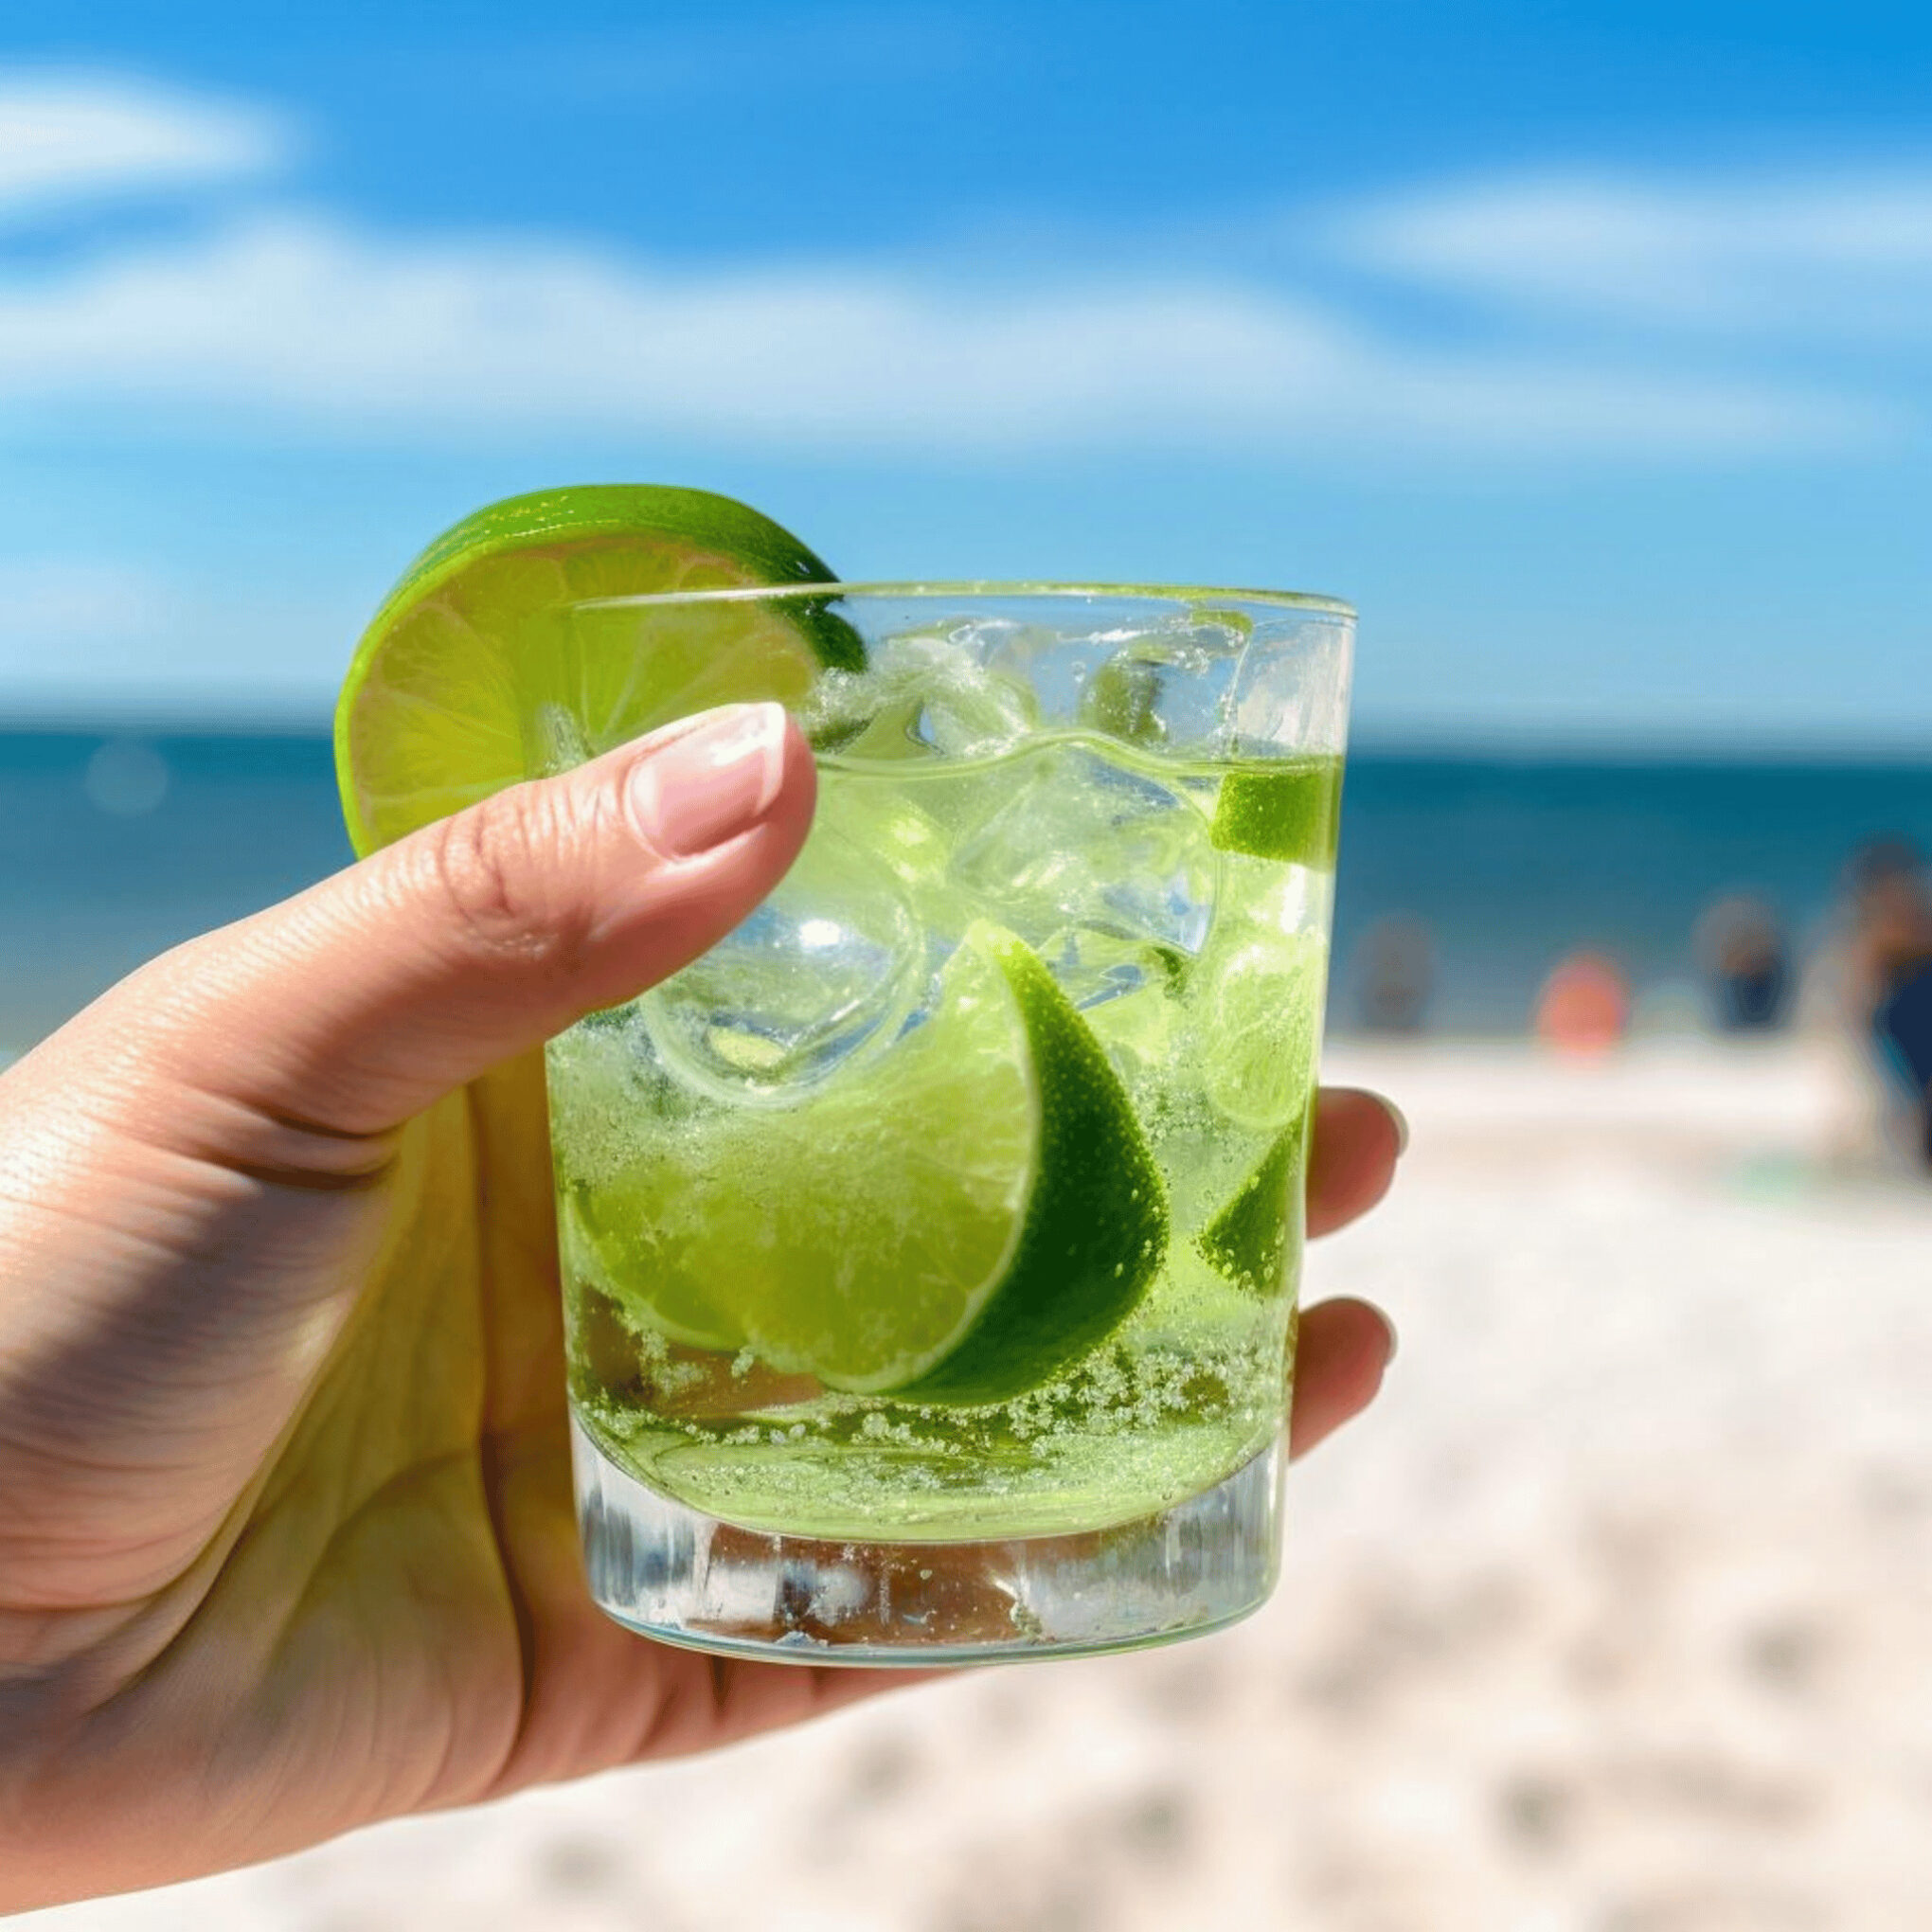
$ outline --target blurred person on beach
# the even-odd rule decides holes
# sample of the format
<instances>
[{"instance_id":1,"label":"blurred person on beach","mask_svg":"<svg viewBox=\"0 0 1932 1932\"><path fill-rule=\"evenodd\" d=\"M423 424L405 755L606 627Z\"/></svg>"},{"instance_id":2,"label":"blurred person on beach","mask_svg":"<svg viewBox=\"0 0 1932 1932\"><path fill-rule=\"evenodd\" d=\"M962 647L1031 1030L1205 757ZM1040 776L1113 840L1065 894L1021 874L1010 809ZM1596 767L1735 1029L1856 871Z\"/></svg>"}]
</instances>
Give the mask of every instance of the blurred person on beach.
<instances>
[{"instance_id":1,"label":"blurred person on beach","mask_svg":"<svg viewBox=\"0 0 1932 1932\"><path fill-rule=\"evenodd\" d=\"M1541 1041L1561 1052L1581 1057L1594 1057L1611 1049L1624 1038L1631 1020L1631 994L1628 980L1619 965L1605 954L1583 950L1565 957L1548 975L1538 993L1532 1018L1533 1031Z\"/></svg>"},{"instance_id":2,"label":"blurred person on beach","mask_svg":"<svg viewBox=\"0 0 1932 1932\"><path fill-rule=\"evenodd\" d=\"M517 787L390 847L293 899L152 960L0 1076L0 1911L151 1886L270 1858L375 1819L489 1799L531 1784L718 1745L886 1689L894 1673L729 1661L642 1640L593 1607L580 1567L568 1461L561 1315L539 1043L680 968L743 919L791 865L814 811L812 754L775 707L742 707L686 721L559 778ZM1369 1403L1392 1351L1392 1329L1371 1305L1344 1298L1302 1315L1292 1447L1302 1452ZM1313 1233L1363 1214L1387 1189L1403 1140L1399 1115L1368 1093L1322 1095L1308 1185Z\"/></svg>"},{"instance_id":3,"label":"blurred person on beach","mask_svg":"<svg viewBox=\"0 0 1932 1932\"><path fill-rule=\"evenodd\" d=\"M1398 913L1379 919L1364 933L1354 951L1352 975L1358 1022L1365 1031L1387 1034L1418 1034L1424 1029L1434 988L1436 958L1434 939L1425 921L1412 916Z\"/></svg>"},{"instance_id":4,"label":"blurred person on beach","mask_svg":"<svg viewBox=\"0 0 1932 1932\"><path fill-rule=\"evenodd\" d=\"M1693 948L1710 992L1717 1029L1729 1033L1762 1031L1777 1028L1783 1020L1791 976L1789 951L1780 923L1767 904L1747 895L1729 895L1715 901L1697 921Z\"/></svg>"},{"instance_id":5,"label":"blurred person on beach","mask_svg":"<svg viewBox=\"0 0 1932 1932\"><path fill-rule=\"evenodd\" d=\"M1810 955L1800 990L1799 1017L1810 1036L1838 1063L1841 1099L1832 1135L1832 1158L1863 1168L1875 1158L1923 1171L1932 1164L1932 885L1920 851L1907 840L1888 836L1868 840L1853 851L1842 869L1838 902Z\"/></svg>"},{"instance_id":6,"label":"blurred person on beach","mask_svg":"<svg viewBox=\"0 0 1932 1932\"><path fill-rule=\"evenodd\" d=\"M1906 841L1885 837L1859 848L1848 865L1842 995L1852 1029L1869 1046L1901 1117L1902 1136L1919 1162L1932 1167L1932 888L1922 855Z\"/></svg>"}]
</instances>

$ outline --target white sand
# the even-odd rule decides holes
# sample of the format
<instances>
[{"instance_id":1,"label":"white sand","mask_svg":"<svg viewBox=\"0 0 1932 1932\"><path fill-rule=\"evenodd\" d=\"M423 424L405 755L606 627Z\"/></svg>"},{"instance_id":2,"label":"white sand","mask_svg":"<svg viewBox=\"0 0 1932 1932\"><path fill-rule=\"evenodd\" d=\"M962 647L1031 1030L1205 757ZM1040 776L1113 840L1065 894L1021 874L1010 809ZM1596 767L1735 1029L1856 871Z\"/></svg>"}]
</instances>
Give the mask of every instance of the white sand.
<instances>
[{"instance_id":1,"label":"white sand","mask_svg":"<svg viewBox=\"0 0 1932 1932\"><path fill-rule=\"evenodd\" d=\"M1416 1128L1399 1195L1370 1222L1317 1250L1312 1292L1374 1294L1395 1311L1404 1340L1381 1407L1295 1474L1288 1573L1271 1608L1234 1634L1139 1657L978 1674L701 1762L624 1774L473 1814L386 1827L261 1871L22 1920L34 1932L489 1930L726 1932L1133 1932L1136 1927L1315 1927L1326 1932L1795 1932L1932 1924L1932 1190L1824 1159L1844 1107L1830 1064L1794 1046L1754 1053L1648 1046L1592 1068L1495 1047L1340 1050L1329 1071L1399 1094Z\"/></svg>"}]
</instances>

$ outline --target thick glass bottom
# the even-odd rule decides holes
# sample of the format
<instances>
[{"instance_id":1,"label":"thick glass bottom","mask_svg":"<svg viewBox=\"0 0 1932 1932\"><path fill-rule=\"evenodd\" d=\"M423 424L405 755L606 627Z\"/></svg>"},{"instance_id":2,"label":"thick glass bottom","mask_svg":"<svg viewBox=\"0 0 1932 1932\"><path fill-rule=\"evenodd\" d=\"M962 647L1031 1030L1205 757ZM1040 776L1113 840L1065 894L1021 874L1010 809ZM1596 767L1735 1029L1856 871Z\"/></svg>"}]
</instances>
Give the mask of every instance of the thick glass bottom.
<instances>
[{"instance_id":1,"label":"thick glass bottom","mask_svg":"<svg viewBox=\"0 0 1932 1932\"><path fill-rule=\"evenodd\" d=\"M1278 1443L1211 1488L1151 1515L1094 1531L973 1541L835 1541L739 1529L660 1494L617 1465L581 1424L572 1424L577 1501L590 1587L598 1605L619 1622L658 1639L708 1651L787 1661L878 1666L924 1666L1094 1654L1169 1642L1232 1623L1261 1606L1279 1571L1281 1451Z\"/></svg>"}]
</instances>

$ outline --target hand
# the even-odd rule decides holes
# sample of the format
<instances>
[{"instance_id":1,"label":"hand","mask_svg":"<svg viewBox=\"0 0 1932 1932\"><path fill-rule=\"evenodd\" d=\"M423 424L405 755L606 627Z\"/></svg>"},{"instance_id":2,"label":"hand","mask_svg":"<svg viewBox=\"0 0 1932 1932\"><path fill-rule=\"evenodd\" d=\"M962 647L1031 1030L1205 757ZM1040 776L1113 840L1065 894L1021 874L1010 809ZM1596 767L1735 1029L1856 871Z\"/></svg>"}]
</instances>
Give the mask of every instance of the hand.
<instances>
[{"instance_id":1,"label":"hand","mask_svg":"<svg viewBox=\"0 0 1932 1932\"><path fill-rule=\"evenodd\" d=\"M529 1783L719 1744L883 1689L879 1673L716 1661L630 1636L593 1609L581 1577L568 1475L559 1292L538 1044L585 1011L628 997L689 961L742 918L785 871L808 831L815 785L808 748L769 705L689 720L557 779L517 788L405 840L283 904L183 946L133 975L0 1078L0 1910L164 1882L273 1856L378 1817L488 1798ZM1304 1315L1295 1445L1305 1448L1370 1399L1389 1346L1382 1319L1361 1303L1333 1303ZM1367 1095L1325 1096L1315 1136L1311 1218L1317 1232L1361 1213L1387 1186L1398 1146L1390 1116Z\"/></svg>"}]
</instances>

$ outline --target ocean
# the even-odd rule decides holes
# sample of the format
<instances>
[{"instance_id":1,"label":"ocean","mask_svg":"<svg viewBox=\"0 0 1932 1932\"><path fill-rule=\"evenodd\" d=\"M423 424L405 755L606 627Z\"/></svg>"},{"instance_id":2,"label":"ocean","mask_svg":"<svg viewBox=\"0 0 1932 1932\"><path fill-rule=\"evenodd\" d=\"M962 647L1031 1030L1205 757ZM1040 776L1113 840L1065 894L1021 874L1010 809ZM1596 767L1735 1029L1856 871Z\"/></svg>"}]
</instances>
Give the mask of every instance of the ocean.
<instances>
[{"instance_id":1,"label":"ocean","mask_svg":"<svg viewBox=\"0 0 1932 1932\"><path fill-rule=\"evenodd\" d=\"M1776 914L1800 957L1828 921L1847 853L1872 835L1901 835L1932 851L1932 763L1683 761L1422 756L1363 751L1350 760L1337 903L1333 1026L1347 1031L1364 1017L1358 985L1367 935L1397 917L1428 933L1434 978L1423 1019L1431 1031L1520 1033L1543 978L1563 957L1584 946L1612 955L1630 977L1639 1016L1691 1017L1697 996L1693 931L1700 913L1720 894L1749 892ZM317 736L180 731L145 738L76 730L0 730L0 1055L21 1050L138 963L180 939L269 903L347 863L327 740Z\"/></svg>"}]
</instances>

